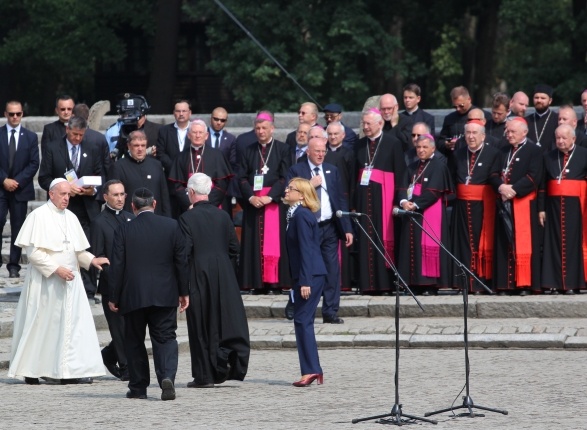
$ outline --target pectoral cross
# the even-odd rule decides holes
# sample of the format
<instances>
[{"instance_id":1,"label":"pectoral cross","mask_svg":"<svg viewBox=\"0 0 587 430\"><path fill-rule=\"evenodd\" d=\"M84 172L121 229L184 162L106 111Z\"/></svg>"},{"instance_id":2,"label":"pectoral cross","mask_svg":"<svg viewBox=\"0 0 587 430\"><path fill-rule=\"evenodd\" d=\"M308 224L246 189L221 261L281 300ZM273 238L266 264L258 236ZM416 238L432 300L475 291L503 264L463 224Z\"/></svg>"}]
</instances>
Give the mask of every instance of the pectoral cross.
<instances>
[{"instance_id":1,"label":"pectoral cross","mask_svg":"<svg viewBox=\"0 0 587 430\"><path fill-rule=\"evenodd\" d=\"M70 242L71 244L70 240L69 242L66 235L65 238L63 241L63 242L65 245L67 250L69 249L68 246Z\"/></svg>"},{"instance_id":2,"label":"pectoral cross","mask_svg":"<svg viewBox=\"0 0 587 430\"><path fill-rule=\"evenodd\" d=\"M266 165L264 165L261 169L261 171L264 175L267 174L267 173L269 170L268 166Z\"/></svg>"}]
</instances>

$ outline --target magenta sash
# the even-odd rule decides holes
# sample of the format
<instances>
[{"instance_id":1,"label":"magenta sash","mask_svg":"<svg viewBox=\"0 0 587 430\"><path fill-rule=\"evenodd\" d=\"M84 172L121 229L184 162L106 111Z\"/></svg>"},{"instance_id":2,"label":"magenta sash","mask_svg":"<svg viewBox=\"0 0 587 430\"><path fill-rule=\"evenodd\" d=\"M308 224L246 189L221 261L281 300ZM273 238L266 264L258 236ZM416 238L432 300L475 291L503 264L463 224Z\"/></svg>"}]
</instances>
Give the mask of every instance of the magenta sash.
<instances>
[{"instance_id":1,"label":"magenta sash","mask_svg":"<svg viewBox=\"0 0 587 430\"><path fill-rule=\"evenodd\" d=\"M422 256L422 276L437 278L440 276L440 247L426 234L422 232L421 240ZM440 198L432 205L423 211L423 215L426 219L426 223L430 229L430 234L440 241L441 237L442 213L442 203ZM421 195L422 184L415 184L413 194L417 196Z\"/></svg>"},{"instance_id":2,"label":"magenta sash","mask_svg":"<svg viewBox=\"0 0 587 430\"><path fill-rule=\"evenodd\" d=\"M279 279L278 272L279 267L278 265L280 257L280 228L279 205L273 202L264 206L264 230L262 256L262 281L268 283L277 283ZM272 187L265 187L260 191L254 191L255 196L267 196Z\"/></svg>"},{"instance_id":3,"label":"magenta sash","mask_svg":"<svg viewBox=\"0 0 587 430\"><path fill-rule=\"evenodd\" d=\"M371 169L370 181L380 184L382 188L381 198L382 214L381 212L382 228L382 232L384 247L390 259L394 262L394 233L392 213L395 192L394 173L392 172L387 172L377 169ZM359 170L359 178L361 178L364 169Z\"/></svg>"}]
</instances>

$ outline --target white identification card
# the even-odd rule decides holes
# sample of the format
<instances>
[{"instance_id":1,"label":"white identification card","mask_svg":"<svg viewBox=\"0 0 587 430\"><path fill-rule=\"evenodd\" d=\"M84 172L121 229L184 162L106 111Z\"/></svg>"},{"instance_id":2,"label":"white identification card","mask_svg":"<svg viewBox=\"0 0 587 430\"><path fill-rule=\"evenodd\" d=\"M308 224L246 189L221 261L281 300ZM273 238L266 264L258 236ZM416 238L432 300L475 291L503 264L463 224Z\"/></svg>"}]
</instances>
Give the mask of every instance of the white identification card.
<instances>
[{"instance_id":1,"label":"white identification card","mask_svg":"<svg viewBox=\"0 0 587 430\"><path fill-rule=\"evenodd\" d=\"M264 177L262 174L258 174L254 176L254 185L253 190L256 191L261 191L263 187L263 181Z\"/></svg>"},{"instance_id":2,"label":"white identification card","mask_svg":"<svg viewBox=\"0 0 587 430\"><path fill-rule=\"evenodd\" d=\"M413 195L414 186L412 185L410 185L407 190L407 200L411 200Z\"/></svg>"},{"instance_id":3,"label":"white identification card","mask_svg":"<svg viewBox=\"0 0 587 430\"><path fill-rule=\"evenodd\" d=\"M65 177L67 181L71 184L75 183L78 179L77 175L74 169L72 169L65 172Z\"/></svg>"},{"instance_id":4,"label":"white identification card","mask_svg":"<svg viewBox=\"0 0 587 430\"><path fill-rule=\"evenodd\" d=\"M363 171L361 178L360 185L363 186L368 186L370 181L370 178L372 171L370 168L365 168Z\"/></svg>"}]
</instances>

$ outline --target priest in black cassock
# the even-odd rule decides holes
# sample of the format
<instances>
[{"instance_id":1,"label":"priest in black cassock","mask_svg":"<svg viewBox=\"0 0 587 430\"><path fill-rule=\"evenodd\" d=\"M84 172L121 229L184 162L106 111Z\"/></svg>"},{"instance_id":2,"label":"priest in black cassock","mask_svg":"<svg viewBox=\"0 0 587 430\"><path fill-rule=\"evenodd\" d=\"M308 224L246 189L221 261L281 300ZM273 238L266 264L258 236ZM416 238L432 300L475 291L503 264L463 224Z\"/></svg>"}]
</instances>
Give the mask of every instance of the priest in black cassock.
<instances>
[{"instance_id":1,"label":"priest in black cassock","mask_svg":"<svg viewBox=\"0 0 587 430\"><path fill-rule=\"evenodd\" d=\"M527 138L528 126L525 119L520 117L514 117L508 120L506 127L506 134L510 147L501 149L501 176L498 191L500 195L498 199L498 214L495 226L494 260L493 269L494 289L501 295L510 295L516 293L523 295L541 291L540 280L540 269L541 265L540 250L542 244L543 230L538 221L537 194L542 180L543 168L542 149Z\"/></svg>"},{"instance_id":2,"label":"priest in black cassock","mask_svg":"<svg viewBox=\"0 0 587 430\"><path fill-rule=\"evenodd\" d=\"M164 216L171 217L171 210L167 183L161 162L152 157L147 157L147 138L145 132L141 130L135 130L129 134L128 151L122 158L111 164L108 174L108 180L117 179L123 183L127 194L133 195L134 191L140 188L147 188L152 191L157 202L155 214ZM132 212L131 203L131 199L126 199L124 207L124 211Z\"/></svg>"},{"instance_id":3,"label":"priest in black cassock","mask_svg":"<svg viewBox=\"0 0 587 430\"><path fill-rule=\"evenodd\" d=\"M421 213L422 217L417 218L426 230L449 249L449 225L446 212L446 197L454 191L447 164L435 157L435 144L434 137L429 134L424 134L417 139L416 150L419 160L411 164L404 175L399 192L400 207L407 211L415 211ZM415 294L436 295L438 288L447 287L452 284L451 277L452 270L448 255L441 249L439 245L412 222L412 217L407 217L402 224L398 270L405 282L412 287Z\"/></svg>"},{"instance_id":4,"label":"priest in black cassock","mask_svg":"<svg viewBox=\"0 0 587 430\"><path fill-rule=\"evenodd\" d=\"M239 272L239 282L241 289L248 290L256 294L279 293L282 288L291 288L291 282L285 242L285 220L287 208L281 202L285 187L285 180L291 161L290 146L273 138L273 114L262 110L255 119L256 142L246 147L243 152L238 175L238 183L244 203Z\"/></svg>"},{"instance_id":5,"label":"priest in black cassock","mask_svg":"<svg viewBox=\"0 0 587 430\"><path fill-rule=\"evenodd\" d=\"M213 188L209 196L210 203L216 206L226 205L225 199L230 179L233 175L228 161L220 149L213 148L205 143L209 135L207 126L204 121L198 119L191 122L187 136L190 143L190 147L183 150L176 158L170 171L168 179L171 183L182 213L189 209L191 203L186 193L187 182L192 175L198 172L204 173L213 179Z\"/></svg>"},{"instance_id":6,"label":"priest in black cassock","mask_svg":"<svg viewBox=\"0 0 587 430\"><path fill-rule=\"evenodd\" d=\"M500 152L497 148L486 143L485 138L485 127L481 121L470 121L465 127L465 138L467 147L456 150L449 158L449 169L453 175L453 179L456 186L456 198L453 205L452 218L452 237L453 255L491 288L490 282L492 278L496 192L500 183ZM482 294L487 291L472 279L468 280L467 288L476 294ZM458 288L465 288L465 277L455 276L453 281ZM456 271L455 275L461 275Z\"/></svg>"},{"instance_id":7,"label":"priest in black cassock","mask_svg":"<svg viewBox=\"0 0 587 430\"><path fill-rule=\"evenodd\" d=\"M188 388L208 388L228 380L244 380L247 372L250 350L250 344L247 320L236 276L236 263L239 251L239 244L233 224L229 216L207 200L212 188L212 179L203 173L195 173L188 181L187 188L193 208L182 214L179 220L180 226L186 238L190 267L190 305L187 311L187 320L193 381L188 383Z\"/></svg>"},{"instance_id":8,"label":"priest in black cassock","mask_svg":"<svg viewBox=\"0 0 587 430\"><path fill-rule=\"evenodd\" d=\"M539 215L541 224L545 227L545 231L542 266L542 290L554 293L575 294L586 287L585 279L587 260L587 234L586 230L587 216L587 149L575 145L575 132L571 125L560 125L555 132L557 149L545 154L544 160L545 174L545 195L539 199Z\"/></svg>"},{"instance_id":9,"label":"priest in black cassock","mask_svg":"<svg viewBox=\"0 0 587 430\"><path fill-rule=\"evenodd\" d=\"M538 84L534 90L533 103L535 108L535 112L525 117L528 124L528 138L541 148L545 154L556 148L555 139L555 130L558 125L557 113L549 108L552 102L553 88L544 84Z\"/></svg>"},{"instance_id":10,"label":"priest in black cassock","mask_svg":"<svg viewBox=\"0 0 587 430\"><path fill-rule=\"evenodd\" d=\"M390 134L382 132L383 124L383 119L378 109L373 108L364 112L362 116L363 131L365 135L358 143L355 156L358 175L358 183L356 189L356 202L355 207L358 212L367 214L371 220L373 224L364 216L360 218L361 224L371 238L381 237L386 252L393 260L395 251L395 240L394 221L392 217L392 211L398 183L404 175L406 168L401 142ZM376 294L394 291L392 275L384 260L363 233L359 233L359 287L362 293Z\"/></svg>"}]
</instances>

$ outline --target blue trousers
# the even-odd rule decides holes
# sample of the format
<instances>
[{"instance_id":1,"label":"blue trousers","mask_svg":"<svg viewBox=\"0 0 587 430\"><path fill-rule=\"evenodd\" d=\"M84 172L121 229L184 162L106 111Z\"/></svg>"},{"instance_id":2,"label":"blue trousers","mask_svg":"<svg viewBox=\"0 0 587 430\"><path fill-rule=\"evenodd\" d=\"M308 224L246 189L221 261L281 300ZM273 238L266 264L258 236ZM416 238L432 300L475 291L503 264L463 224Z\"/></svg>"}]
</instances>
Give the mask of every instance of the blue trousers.
<instances>
[{"instance_id":1,"label":"blue trousers","mask_svg":"<svg viewBox=\"0 0 587 430\"><path fill-rule=\"evenodd\" d=\"M313 278L310 297L306 300L301 297L300 289L300 285L296 285L293 290L294 298L294 323L297 347L301 372L302 375L311 374L322 374L322 369L319 361L318 350L314 330L314 320L317 307L321 297L323 288L325 281L325 276L318 276Z\"/></svg>"}]
</instances>

